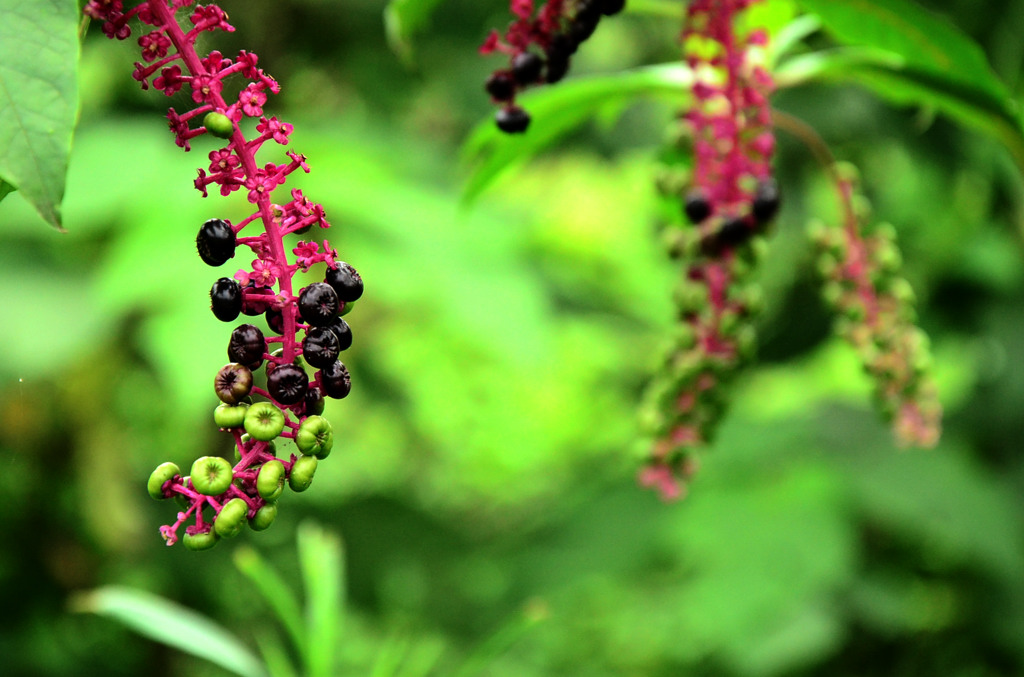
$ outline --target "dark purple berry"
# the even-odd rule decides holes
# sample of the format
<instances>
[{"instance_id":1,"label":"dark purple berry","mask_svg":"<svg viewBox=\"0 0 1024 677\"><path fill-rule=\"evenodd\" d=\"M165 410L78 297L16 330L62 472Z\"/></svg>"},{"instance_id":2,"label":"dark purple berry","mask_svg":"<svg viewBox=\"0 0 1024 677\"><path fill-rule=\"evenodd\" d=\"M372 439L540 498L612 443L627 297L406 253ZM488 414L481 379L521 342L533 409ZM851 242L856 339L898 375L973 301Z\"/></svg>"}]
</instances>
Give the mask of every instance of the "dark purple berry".
<instances>
[{"instance_id":1,"label":"dark purple berry","mask_svg":"<svg viewBox=\"0 0 1024 677\"><path fill-rule=\"evenodd\" d=\"M308 330L302 342L302 355L306 362L315 368L324 368L336 361L341 350L338 338L331 328L316 327ZM351 334L349 333L349 341L351 344Z\"/></svg>"},{"instance_id":2,"label":"dark purple berry","mask_svg":"<svg viewBox=\"0 0 1024 677\"><path fill-rule=\"evenodd\" d=\"M325 408L325 400L319 388L314 386L309 387L304 398L304 416L310 416L322 414Z\"/></svg>"},{"instance_id":3,"label":"dark purple berry","mask_svg":"<svg viewBox=\"0 0 1024 677\"><path fill-rule=\"evenodd\" d=\"M284 330L284 319L282 311L270 307L265 314L265 318L271 330L278 334L283 334Z\"/></svg>"},{"instance_id":4,"label":"dark purple berry","mask_svg":"<svg viewBox=\"0 0 1024 677\"><path fill-rule=\"evenodd\" d=\"M342 351L346 350L352 345L353 339L350 327L344 319L337 317L327 328L335 335L338 340L339 350Z\"/></svg>"},{"instance_id":5,"label":"dark purple berry","mask_svg":"<svg viewBox=\"0 0 1024 677\"><path fill-rule=\"evenodd\" d=\"M512 72L514 78L517 83L522 86L534 83L540 78L543 65L543 59L535 53L529 52L522 52L513 59Z\"/></svg>"},{"instance_id":6,"label":"dark purple berry","mask_svg":"<svg viewBox=\"0 0 1024 677\"><path fill-rule=\"evenodd\" d=\"M319 376L321 386L325 394L330 397L337 399L341 399L347 396L351 389L351 377L345 365L341 361L337 361L328 367L320 371Z\"/></svg>"},{"instance_id":7,"label":"dark purple berry","mask_svg":"<svg viewBox=\"0 0 1024 677\"><path fill-rule=\"evenodd\" d=\"M684 213L691 223L698 224L702 222L710 216L712 211L711 206L704 193L698 190L694 190L687 195L684 202Z\"/></svg>"},{"instance_id":8,"label":"dark purple berry","mask_svg":"<svg viewBox=\"0 0 1024 677\"><path fill-rule=\"evenodd\" d=\"M263 334L260 329L251 324L243 324L233 329L228 348L228 356L231 361L245 365L251 370L259 369L264 359L263 355L267 349Z\"/></svg>"},{"instance_id":9,"label":"dark purple berry","mask_svg":"<svg viewBox=\"0 0 1024 677\"><path fill-rule=\"evenodd\" d=\"M750 223L746 219L736 218L727 220L723 223L718 233L717 237L722 246L735 247L743 243L753 235L753 230Z\"/></svg>"},{"instance_id":10,"label":"dark purple berry","mask_svg":"<svg viewBox=\"0 0 1024 677\"><path fill-rule=\"evenodd\" d=\"M306 324L318 327L326 326L338 315L339 305L339 298L332 286L325 282L314 283L302 290L299 297L298 306L301 317Z\"/></svg>"},{"instance_id":11,"label":"dark purple berry","mask_svg":"<svg viewBox=\"0 0 1024 677\"><path fill-rule=\"evenodd\" d=\"M555 34L546 51L547 61L545 76L546 83L554 83L560 81L569 70L571 54L576 50L575 46L569 38L563 34Z\"/></svg>"},{"instance_id":12,"label":"dark purple berry","mask_svg":"<svg viewBox=\"0 0 1024 677\"><path fill-rule=\"evenodd\" d=\"M267 378L267 390L274 399L281 404L290 405L302 401L308 389L309 381L308 376L303 369L293 364L283 364L278 366L271 371Z\"/></svg>"},{"instance_id":13,"label":"dark purple berry","mask_svg":"<svg viewBox=\"0 0 1024 677\"><path fill-rule=\"evenodd\" d=\"M498 110L495 117L496 124L501 131L508 133L520 133L525 132L530 122L530 116L525 110L518 106L513 105Z\"/></svg>"},{"instance_id":14,"label":"dark purple berry","mask_svg":"<svg viewBox=\"0 0 1024 677\"><path fill-rule=\"evenodd\" d=\"M359 273L348 263L339 261L336 268L328 268L324 281L334 289L340 301L344 302L357 301L363 293L363 282Z\"/></svg>"},{"instance_id":15,"label":"dark purple berry","mask_svg":"<svg viewBox=\"0 0 1024 677\"><path fill-rule=\"evenodd\" d=\"M243 304L242 313L248 316L255 316L263 314L270 306L270 302L260 299L251 300L250 295L267 296L275 295L272 289L268 287L255 287L254 283L250 281L243 290Z\"/></svg>"},{"instance_id":16,"label":"dark purple berry","mask_svg":"<svg viewBox=\"0 0 1024 677\"><path fill-rule=\"evenodd\" d=\"M242 306L242 289L236 280L224 277L216 281L210 290L211 308L215 316L222 321L227 322L233 321L240 314Z\"/></svg>"},{"instance_id":17,"label":"dark purple berry","mask_svg":"<svg viewBox=\"0 0 1024 677\"><path fill-rule=\"evenodd\" d=\"M758 225L764 225L773 219L780 207L781 199L777 183L774 179L767 179L760 182L756 188L754 200L752 206L752 214Z\"/></svg>"},{"instance_id":18,"label":"dark purple berry","mask_svg":"<svg viewBox=\"0 0 1024 677\"><path fill-rule=\"evenodd\" d=\"M515 82L512 75L506 71L495 71L488 79L485 84L485 89L492 98L497 101L507 101L512 99L515 93Z\"/></svg>"},{"instance_id":19,"label":"dark purple berry","mask_svg":"<svg viewBox=\"0 0 1024 677\"><path fill-rule=\"evenodd\" d=\"M209 265L215 267L220 266L234 256L236 245L236 235L228 223L219 219L212 219L205 222L200 229L196 239L197 250L202 260Z\"/></svg>"},{"instance_id":20,"label":"dark purple berry","mask_svg":"<svg viewBox=\"0 0 1024 677\"><path fill-rule=\"evenodd\" d=\"M601 13L607 16L611 16L620 12L624 9L627 0L603 0L599 3Z\"/></svg>"},{"instance_id":21,"label":"dark purple berry","mask_svg":"<svg viewBox=\"0 0 1024 677\"><path fill-rule=\"evenodd\" d=\"M595 30L601 17L601 12L597 2L584 2L579 8L576 15L570 23L569 36L576 44L580 44L591 37Z\"/></svg>"},{"instance_id":22,"label":"dark purple berry","mask_svg":"<svg viewBox=\"0 0 1024 677\"><path fill-rule=\"evenodd\" d=\"M223 367L216 375L214 384L217 396L224 402L230 405L238 404L251 391L253 380L251 370L242 364L232 363Z\"/></svg>"}]
</instances>

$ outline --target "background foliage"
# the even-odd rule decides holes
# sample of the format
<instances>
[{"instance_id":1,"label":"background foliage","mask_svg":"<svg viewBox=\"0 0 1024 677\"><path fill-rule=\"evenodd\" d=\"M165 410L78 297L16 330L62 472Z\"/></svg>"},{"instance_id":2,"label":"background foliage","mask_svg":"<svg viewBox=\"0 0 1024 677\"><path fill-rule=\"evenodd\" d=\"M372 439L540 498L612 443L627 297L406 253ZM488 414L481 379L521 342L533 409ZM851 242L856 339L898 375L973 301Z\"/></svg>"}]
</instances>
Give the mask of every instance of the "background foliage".
<instances>
[{"instance_id":1,"label":"background foliage","mask_svg":"<svg viewBox=\"0 0 1024 677\"><path fill-rule=\"evenodd\" d=\"M899 452L868 407L868 384L850 353L832 337L817 293L804 223L835 210L824 178L803 147L782 136L777 168L787 198L762 276L768 305L760 321L762 363L740 381L734 406L686 502L668 507L634 486L635 405L670 326L673 271L655 238L654 164L674 107L661 97L600 118L485 191L470 210L458 206L466 172L454 159L473 126L491 113L481 83L496 63L474 54L487 29L507 21L503 2L441 1L404 65L389 48L380 1L243 3L224 1L238 33L214 38L224 53L252 48L284 88L274 113L296 124L292 145L311 159L303 190L328 209L332 241L368 282L353 317L352 396L328 405L338 442L310 492L290 497L275 527L200 555L163 547L156 530L171 509L146 497L144 481L156 463L227 451L212 423L210 376L224 361L229 328L210 315L206 295L212 276L194 253L194 234L203 219L241 215L238 200L200 197L190 183L208 148L198 143L189 155L174 146L162 120L168 102L130 79L133 45L108 42L94 25L83 47L79 84L82 100L59 236L15 192L0 205L0 276L5 340L0 365L0 575L0 652L8 675L224 675L223 669L145 639L100 616L69 612L71 595L106 584L155 592L206 614L251 644L277 632L269 609L232 562L233 550L252 544L297 592L310 572L292 547L299 522L309 517L345 539L347 601L335 674L367 675L384 655L411 674L451 675L525 615L532 623L486 662L485 675L1003 675L1024 673L1024 462L1024 363L1021 184L1011 153L989 137L952 124L941 100L926 108L894 108L856 84L806 85L779 93L776 106L815 125L839 157L859 164L877 218L896 224L925 327L932 337L947 416L944 441L934 452ZM629 12L603 25L573 63L576 76L674 60L678 22ZM1002 1L933 0L919 4L945 16L980 43L1001 81L1019 98L1024 5Z\"/></svg>"}]
</instances>

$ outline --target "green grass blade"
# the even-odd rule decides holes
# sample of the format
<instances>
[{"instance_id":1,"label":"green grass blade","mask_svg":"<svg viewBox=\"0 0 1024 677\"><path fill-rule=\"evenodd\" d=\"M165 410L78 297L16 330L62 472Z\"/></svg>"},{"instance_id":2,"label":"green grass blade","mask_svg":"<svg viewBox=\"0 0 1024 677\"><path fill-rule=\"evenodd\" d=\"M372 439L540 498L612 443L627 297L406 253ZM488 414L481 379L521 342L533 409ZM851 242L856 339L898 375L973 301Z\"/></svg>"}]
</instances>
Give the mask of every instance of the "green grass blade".
<instances>
[{"instance_id":1,"label":"green grass blade","mask_svg":"<svg viewBox=\"0 0 1024 677\"><path fill-rule=\"evenodd\" d=\"M336 652L336 645L340 638L342 614L344 601L343 596L344 567L342 544L339 537L326 531L317 525L306 522L298 528L298 546L300 566L305 589L306 621L305 635L307 639L305 655L307 677L332 677Z\"/></svg>"},{"instance_id":2,"label":"green grass blade","mask_svg":"<svg viewBox=\"0 0 1024 677\"><path fill-rule=\"evenodd\" d=\"M271 608L284 627L297 652L301 655L305 649L306 641L304 634L301 607L297 600L297 595L276 570L252 548L241 546L234 551L233 557L236 568L251 581L256 589Z\"/></svg>"},{"instance_id":3,"label":"green grass blade","mask_svg":"<svg viewBox=\"0 0 1024 677\"><path fill-rule=\"evenodd\" d=\"M115 620L141 635L206 660L243 677L267 676L267 672L257 656L239 639L229 631L209 618L159 596L143 591L124 587L108 586L73 596L70 604L73 611L97 614Z\"/></svg>"}]
</instances>

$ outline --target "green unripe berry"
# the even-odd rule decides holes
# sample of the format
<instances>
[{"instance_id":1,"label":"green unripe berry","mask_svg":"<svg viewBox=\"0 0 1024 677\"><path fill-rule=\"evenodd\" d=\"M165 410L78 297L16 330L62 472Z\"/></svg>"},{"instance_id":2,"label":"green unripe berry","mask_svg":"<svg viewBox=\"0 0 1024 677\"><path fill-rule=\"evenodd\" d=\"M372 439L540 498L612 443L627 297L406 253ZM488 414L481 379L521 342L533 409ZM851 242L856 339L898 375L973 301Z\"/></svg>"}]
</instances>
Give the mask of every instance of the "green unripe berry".
<instances>
[{"instance_id":1,"label":"green unripe berry","mask_svg":"<svg viewBox=\"0 0 1024 677\"><path fill-rule=\"evenodd\" d=\"M191 534L186 533L181 540L186 549L194 551L200 551L209 549L213 547L217 544L219 537L212 528L210 531Z\"/></svg>"},{"instance_id":2,"label":"green unripe berry","mask_svg":"<svg viewBox=\"0 0 1024 677\"><path fill-rule=\"evenodd\" d=\"M318 461L315 456L301 456L295 462L292 467L288 480L290 488L296 492L302 492L309 488L312 482L317 467Z\"/></svg>"},{"instance_id":3,"label":"green unripe berry","mask_svg":"<svg viewBox=\"0 0 1024 677\"><path fill-rule=\"evenodd\" d=\"M180 468L175 464L170 462L166 462L161 464L154 470L149 479L147 485L147 489L150 496L157 500L169 498L170 494L164 493L163 487L166 482L172 479L176 476L180 475Z\"/></svg>"},{"instance_id":4,"label":"green unripe berry","mask_svg":"<svg viewBox=\"0 0 1024 677\"><path fill-rule=\"evenodd\" d=\"M266 501L275 501L283 492L286 479L286 471L282 462L278 460L272 460L263 464L258 473L256 483L258 495Z\"/></svg>"},{"instance_id":5,"label":"green unripe berry","mask_svg":"<svg viewBox=\"0 0 1024 677\"><path fill-rule=\"evenodd\" d=\"M204 118L204 126L210 134L218 138L227 139L231 137L234 130L234 126L230 118L219 112L211 111Z\"/></svg>"},{"instance_id":6,"label":"green unripe berry","mask_svg":"<svg viewBox=\"0 0 1024 677\"><path fill-rule=\"evenodd\" d=\"M255 531L261 531L267 529L275 520L278 512L278 508L276 502L268 502L256 511L254 516L248 520L249 526Z\"/></svg>"},{"instance_id":7,"label":"green unripe berry","mask_svg":"<svg viewBox=\"0 0 1024 677\"><path fill-rule=\"evenodd\" d=\"M333 435L331 423L320 416L316 415L307 417L300 426L294 439L297 448L305 455L314 455L321 459L326 458L329 454L333 446Z\"/></svg>"},{"instance_id":8,"label":"green unripe berry","mask_svg":"<svg viewBox=\"0 0 1024 677\"><path fill-rule=\"evenodd\" d=\"M248 511L248 507L245 501L241 498L235 497L224 504L214 521L214 530L218 536L226 538L234 537L240 533L245 526Z\"/></svg>"},{"instance_id":9,"label":"green unripe berry","mask_svg":"<svg viewBox=\"0 0 1024 677\"><path fill-rule=\"evenodd\" d=\"M226 403L222 403L215 409L214 416L215 423L219 428L226 429L237 428L243 426L244 417L250 405L242 403L234 406Z\"/></svg>"},{"instance_id":10,"label":"green unripe berry","mask_svg":"<svg viewBox=\"0 0 1024 677\"><path fill-rule=\"evenodd\" d=\"M209 496L216 496L224 493L230 486L233 479L233 472L231 464L224 458L213 456L207 456L196 459L191 470L191 477L193 486L197 492Z\"/></svg>"},{"instance_id":11,"label":"green unripe berry","mask_svg":"<svg viewBox=\"0 0 1024 677\"><path fill-rule=\"evenodd\" d=\"M350 313L353 307L354 307L355 301L345 301L341 302L339 310L338 315L342 317Z\"/></svg>"},{"instance_id":12,"label":"green unripe berry","mask_svg":"<svg viewBox=\"0 0 1024 677\"><path fill-rule=\"evenodd\" d=\"M285 416L279 408L268 402L260 402L250 406L245 415L243 422L246 432L254 439L261 441L269 441L274 439L283 431L285 424Z\"/></svg>"}]
</instances>

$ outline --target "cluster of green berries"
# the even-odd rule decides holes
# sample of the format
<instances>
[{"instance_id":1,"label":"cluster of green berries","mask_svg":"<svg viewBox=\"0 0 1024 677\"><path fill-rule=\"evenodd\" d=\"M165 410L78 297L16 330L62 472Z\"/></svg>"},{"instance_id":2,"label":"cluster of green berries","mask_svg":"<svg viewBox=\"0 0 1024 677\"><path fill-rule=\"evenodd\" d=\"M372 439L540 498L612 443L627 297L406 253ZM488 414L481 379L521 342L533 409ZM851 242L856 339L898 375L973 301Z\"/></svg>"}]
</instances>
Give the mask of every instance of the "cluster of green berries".
<instances>
[{"instance_id":1,"label":"cluster of green berries","mask_svg":"<svg viewBox=\"0 0 1024 677\"><path fill-rule=\"evenodd\" d=\"M160 528L169 545L176 541L178 528L191 517L196 522L186 528L182 543L191 550L212 548L220 538L236 536L247 522L254 530L267 529L277 516L277 502L286 485L298 493L310 487L319 460L326 458L333 448L333 426L322 416L326 397L345 398L352 387L349 372L338 356L352 344L352 332L344 318L364 291L359 272L343 261L328 266L323 282L310 283L295 297L250 284L244 288L234 278L219 278L210 290L211 310L220 321L232 322L241 314L253 316L263 314L269 329L280 336L266 337L256 324L240 324L233 329L227 347L228 362L214 377L214 390L221 403L213 412L216 425L233 436L237 451L234 466L222 457L206 456L195 461L186 477L174 463L162 463L151 475L147 488L154 499L176 498L184 509L175 524ZM220 266L234 256L238 238L228 222L213 218L202 225L195 241L200 257L210 266ZM295 329L305 334L291 361L285 357L283 348L271 351L271 344L296 344L284 337L286 315ZM278 459L275 440L282 437L291 439L300 454ZM262 366L266 382L258 386L254 380ZM253 395L265 397L266 401L253 401ZM306 367L316 370L311 378Z\"/></svg>"},{"instance_id":2,"label":"cluster of green berries","mask_svg":"<svg viewBox=\"0 0 1024 677\"><path fill-rule=\"evenodd\" d=\"M896 230L889 224L879 224L870 229L861 227L868 217L869 205L856 191L857 173L852 166L841 164L833 169L844 209L843 224L830 226L819 222L811 224L810 235L819 252L818 269L823 281L823 297L836 314L836 332L855 348L865 371L874 382L873 400L884 418L891 423L898 441L905 445L932 447L938 442L941 424L941 409L931 371L932 364L928 336L916 326L915 295L909 282L901 275L902 257L896 241Z\"/></svg>"},{"instance_id":3,"label":"cluster of green berries","mask_svg":"<svg viewBox=\"0 0 1024 677\"><path fill-rule=\"evenodd\" d=\"M534 16L534 0L510 0L510 9L517 19L511 23L503 37L493 30L479 50L484 55L499 52L508 55L508 66L494 71L487 79L485 87L493 102L501 105L495 116L495 122L501 131L512 134L525 132L531 121L530 115L515 102L517 94L530 86L555 83L561 80L569 70L571 58L582 44L593 35L602 17L615 15L624 9L626 0L548 0Z\"/></svg>"}]
</instances>

